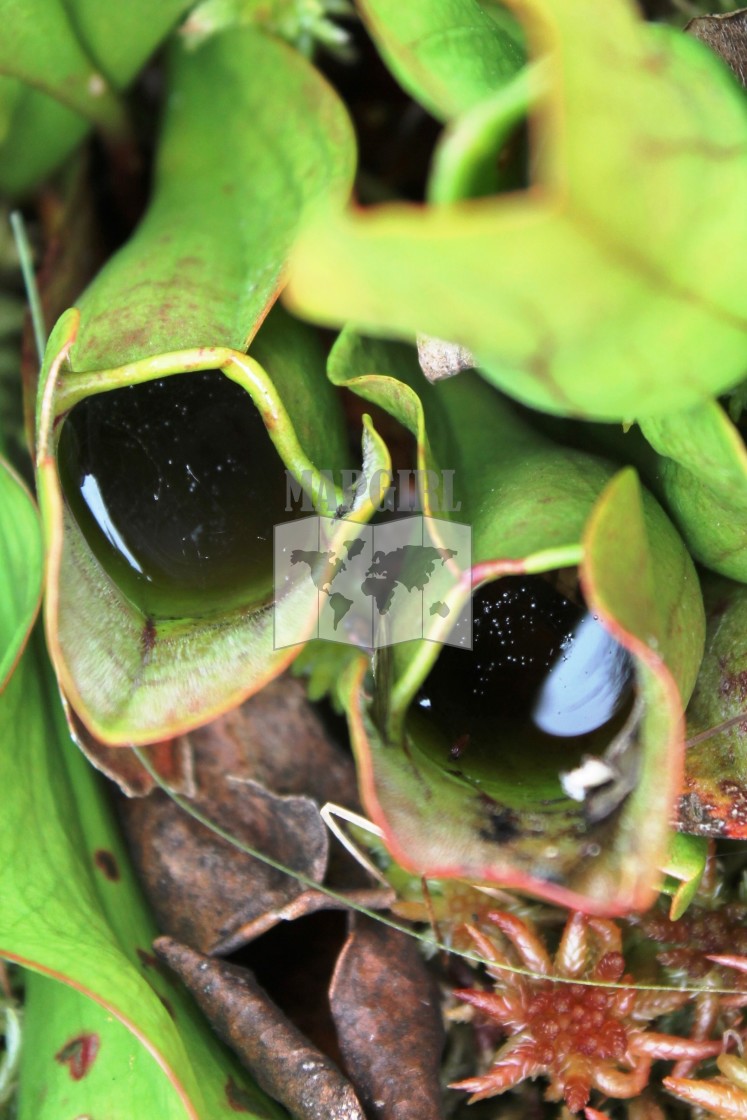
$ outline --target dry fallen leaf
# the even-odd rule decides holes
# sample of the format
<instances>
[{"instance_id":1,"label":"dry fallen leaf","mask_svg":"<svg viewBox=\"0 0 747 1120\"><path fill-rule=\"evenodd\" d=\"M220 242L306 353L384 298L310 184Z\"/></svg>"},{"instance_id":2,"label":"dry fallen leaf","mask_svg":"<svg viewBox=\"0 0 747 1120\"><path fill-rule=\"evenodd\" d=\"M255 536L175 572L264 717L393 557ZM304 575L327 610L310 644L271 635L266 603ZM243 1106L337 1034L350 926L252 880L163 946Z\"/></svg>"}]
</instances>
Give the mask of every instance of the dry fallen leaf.
<instances>
[{"instance_id":1,"label":"dry fallen leaf","mask_svg":"<svg viewBox=\"0 0 747 1120\"><path fill-rule=\"evenodd\" d=\"M379 907L390 899L367 889L368 881L361 868L337 845L330 862L328 834L317 807L329 800L353 806L357 804L353 759L332 741L298 681L287 678L271 684L257 696L209 724L175 740L174 750L191 758L194 770L193 806L238 840L317 883L325 880L339 889L352 889L359 903ZM201 951L227 953L277 924L330 905L328 900L291 877L247 855L187 814L164 793L156 790L149 798L122 804L121 811L132 852L162 930Z\"/></svg>"},{"instance_id":2,"label":"dry fallen leaf","mask_svg":"<svg viewBox=\"0 0 747 1120\"><path fill-rule=\"evenodd\" d=\"M132 749L108 746L94 736L67 704L66 713L71 733L76 743L92 765L117 784L127 797L144 797L156 788L156 783ZM194 782L192 752L186 737L171 739L142 748L154 769L163 781L175 792L189 797L194 795Z\"/></svg>"},{"instance_id":3,"label":"dry fallen leaf","mask_svg":"<svg viewBox=\"0 0 747 1120\"><path fill-rule=\"evenodd\" d=\"M740 80L743 86L747 86L747 8L732 13L709 15L694 18L687 24L685 30L705 43L725 61Z\"/></svg>"},{"instance_id":4,"label":"dry fallen leaf","mask_svg":"<svg viewBox=\"0 0 747 1120\"><path fill-rule=\"evenodd\" d=\"M287 1107L297 1120L366 1120L352 1086L329 1058L316 1049L272 1001L259 985L249 970L221 961L205 957L170 938L160 937L154 944L155 951L177 974L190 991L218 1034L236 1053L264 1090Z\"/></svg>"},{"instance_id":5,"label":"dry fallen leaf","mask_svg":"<svg viewBox=\"0 0 747 1120\"><path fill-rule=\"evenodd\" d=\"M162 791L156 791L147 798L123 803L122 815L135 862L161 928L195 948L208 952L239 926L272 910L283 908L305 889L297 880L249 856L188 815ZM238 839L319 883L327 870L328 834L314 802L307 797L278 797L252 781L233 782L224 777L222 786L206 789L198 769L198 791L193 804Z\"/></svg>"},{"instance_id":6,"label":"dry fallen leaf","mask_svg":"<svg viewBox=\"0 0 747 1120\"><path fill-rule=\"evenodd\" d=\"M414 940L396 930L356 914L351 932L338 960L330 990L330 1002L345 1065L371 1120L440 1120L443 1115L439 1081L440 1062L444 1039L437 989Z\"/></svg>"}]
</instances>

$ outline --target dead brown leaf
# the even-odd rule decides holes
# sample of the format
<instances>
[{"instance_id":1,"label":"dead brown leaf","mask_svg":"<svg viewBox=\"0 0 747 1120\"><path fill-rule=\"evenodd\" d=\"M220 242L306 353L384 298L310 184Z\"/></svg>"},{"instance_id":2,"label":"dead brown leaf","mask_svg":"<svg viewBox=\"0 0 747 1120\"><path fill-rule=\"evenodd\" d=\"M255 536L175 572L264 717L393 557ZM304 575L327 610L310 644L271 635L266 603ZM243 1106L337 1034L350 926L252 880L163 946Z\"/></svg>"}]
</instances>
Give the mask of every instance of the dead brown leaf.
<instances>
[{"instance_id":1,"label":"dead brown leaf","mask_svg":"<svg viewBox=\"0 0 747 1120\"><path fill-rule=\"evenodd\" d=\"M207 783L212 771L223 777L227 774L252 779L278 794L302 794L313 798L321 805L332 800L354 808L357 802L357 788L355 770L350 756L333 743L316 711L306 698L302 682L286 676L273 681L254 697L237 708L183 737L189 742L203 781Z\"/></svg>"},{"instance_id":2,"label":"dead brown leaf","mask_svg":"<svg viewBox=\"0 0 747 1120\"><path fill-rule=\"evenodd\" d=\"M743 86L747 87L747 8L729 13L703 16L692 19L684 30L704 42L726 62L740 80Z\"/></svg>"},{"instance_id":3,"label":"dead brown leaf","mask_svg":"<svg viewBox=\"0 0 747 1120\"><path fill-rule=\"evenodd\" d=\"M132 749L108 746L93 736L71 707L66 703L66 713L72 737L92 765L117 784L124 794L130 797L144 797L156 788L156 783ZM189 797L194 795L194 784L192 754L188 743L181 739L171 739L142 748L157 774L175 792Z\"/></svg>"},{"instance_id":4,"label":"dead brown leaf","mask_svg":"<svg viewBox=\"0 0 747 1120\"><path fill-rule=\"evenodd\" d=\"M440 1062L444 1039L437 988L413 939L380 923L356 915L352 921L352 930L337 963L330 990L330 1002L345 1065L369 1117L374 1120L441 1120L443 1114L439 1082Z\"/></svg>"},{"instance_id":5,"label":"dead brown leaf","mask_svg":"<svg viewBox=\"0 0 747 1120\"><path fill-rule=\"evenodd\" d=\"M366 1120L352 1086L329 1058L316 1049L269 998L249 970L204 956L170 938L161 937L154 944L155 951L176 973L192 994L220 1038L232 1048L263 1089L280 1102L299 1120Z\"/></svg>"},{"instance_id":6,"label":"dead brown leaf","mask_svg":"<svg viewBox=\"0 0 747 1120\"><path fill-rule=\"evenodd\" d=\"M365 905L384 906L390 900L368 890L368 877L341 848L336 847L330 867L328 834L316 806L330 800L354 807L357 800L353 759L332 741L298 681L283 677L235 710L176 740L173 748L192 760L194 775L193 805L206 817L241 842L316 882L324 881L338 889L363 889L363 896L353 898ZM122 816L135 861L162 930L201 951L228 953L277 924L328 905L325 899L291 877L247 855L192 818L162 792L157 791L141 802L122 804Z\"/></svg>"},{"instance_id":7,"label":"dead brown leaf","mask_svg":"<svg viewBox=\"0 0 747 1120\"><path fill-rule=\"evenodd\" d=\"M305 890L297 880L246 854L187 814L161 790L147 797L122 804L122 815L135 862L161 929L197 949L208 953L238 927L268 912L281 909ZM278 797L253 781L235 781L224 774L221 780L210 774L211 784L207 789L204 774L197 768L198 791L193 804L240 841L320 883L327 868L328 836L314 801L301 796Z\"/></svg>"}]
</instances>

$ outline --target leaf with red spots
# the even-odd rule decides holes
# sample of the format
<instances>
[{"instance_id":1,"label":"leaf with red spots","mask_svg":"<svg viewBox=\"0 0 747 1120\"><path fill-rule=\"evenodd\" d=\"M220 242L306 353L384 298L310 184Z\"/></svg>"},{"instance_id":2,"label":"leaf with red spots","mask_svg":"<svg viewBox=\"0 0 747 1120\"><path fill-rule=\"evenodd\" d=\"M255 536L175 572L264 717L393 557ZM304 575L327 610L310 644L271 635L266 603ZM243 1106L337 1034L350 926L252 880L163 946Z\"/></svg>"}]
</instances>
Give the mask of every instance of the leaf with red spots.
<instances>
[{"instance_id":1,"label":"leaf with red spots","mask_svg":"<svg viewBox=\"0 0 747 1120\"><path fill-rule=\"evenodd\" d=\"M167 1120L222 1120L234 1114L223 1089L230 1076L253 1100L255 1117L280 1115L218 1044L182 991L140 954L148 953L155 931L98 778L70 739L49 666L36 644L28 648L0 699L0 737L7 748L0 753L0 782L14 793L5 803L0 826L0 955L44 975L28 977L27 1031L21 1094L21 1120L59 1120L68 1100L71 1115L105 1115L121 1120L154 1114ZM93 1034L101 1040L97 1055L84 1039Z\"/></svg>"},{"instance_id":2,"label":"leaf with red spots","mask_svg":"<svg viewBox=\"0 0 747 1120\"><path fill-rule=\"evenodd\" d=\"M705 653L687 715L688 741L684 788L679 807L680 826L687 832L705 836L747 838L747 782L744 777L747 765L747 587L714 577L704 583L708 623Z\"/></svg>"},{"instance_id":3,"label":"leaf with red spots","mask_svg":"<svg viewBox=\"0 0 747 1120\"><path fill-rule=\"evenodd\" d=\"M119 866L115 856L109 850L99 848L94 853L94 864L99 871L109 880L114 882L118 881L120 877Z\"/></svg>"},{"instance_id":4,"label":"leaf with red spots","mask_svg":"<svg viewBox=\"0 0 747 1120\"><path fill-rule=\"evenodd\" d=\"M627 0L574 0L511 0L509 6L524 24L531 58L541 66L543 82L531 92L529 182L525 190L428 206L388 203L366 209L330 210L305 229L293 257L288 297L292 307L315 321L331 325L352 322L370 333L409 340L420 331L467 347L490 382L529 405L553 413L609 420L628 420L697 405L743 378L747 311L747 258L741 249L747 235L747 129L742 92L721 61L696 40L673 29L647 24ZM501 133L494 113L474 126L485 128L488 143ZM470 65L478 67L488 37L470 51ZM504 118L516 120L516 101L505 98ZM465 163L486 158L483 146L465 153Z\"/></svg>"},{"instance_id":5,"label":"leaf with red spots","mask_svg":"<svg viewBox=\"0 0 747 1120\"><path fill-rule=\"evenodd\" d=\"M71 1077L74 1081L78 1081L87 1075L98 1053L101 1042L99 1035L92 1032L78 1035L66 1043L55 1055L55 1060L61 1064L67 1066Z\"/></svg>"},{"instance_id":6,"label":"leaf with red spots","mask_svg":"<svg viewBox=\"0 0 747 1120\"><path fill-rule=\"evenodd\" d=\"M185 1111L175 1111L173 1089L145 1048L109 1011L74 989L48 977L28 971L25 976L24 1039L20 1071L19 1120L57 1120L61 1117L105 1116L109 1120L131 1120L135 1117L182 1117ZM226 1120L233 1116L233 1109L225 1108L215 1114ZM249 1117L262 1117L262 1111L253 1107L247 1110Z\"/></svg>"}]
</instances>

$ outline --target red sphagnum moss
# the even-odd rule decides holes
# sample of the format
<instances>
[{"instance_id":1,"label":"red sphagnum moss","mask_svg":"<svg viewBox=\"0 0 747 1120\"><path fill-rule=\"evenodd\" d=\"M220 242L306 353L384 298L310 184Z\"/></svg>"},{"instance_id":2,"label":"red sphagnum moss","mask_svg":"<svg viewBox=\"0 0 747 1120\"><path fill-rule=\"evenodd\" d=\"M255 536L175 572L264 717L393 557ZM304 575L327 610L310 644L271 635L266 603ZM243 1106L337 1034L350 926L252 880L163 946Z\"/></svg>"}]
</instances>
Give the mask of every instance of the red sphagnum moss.
<instances>
[{"instance_id":1,"label":"red sphagnum moss","mask_svg":"<svg viewBox=\"0 0 747 1120\"><path fill-rule=\"evenodd\" d=\"M679 1009L693 997L687 992L639 988L625 971L620 928L612 921L573 913L567 920L553 961L534 928L508 912L494 911L488 916L508 940L505 953L479 929L467 927L478 951L491 962L486 971L495 981L495 990L463 989L454 993L504 1029L508 1036L486 1073L451 1085L470 1092L472 1102L505 1092L527 1078L546 1077L549 1081L545 1099L564 1102L571 1112L580 1112L588 1105L593 1087L612 1098L629 1099L641 1094L649 1080L653 1060L701 1060L721 1053L723 1040L692 1039L650 1030L649 1025L660 1016ZM518 966L529 972L511 971Z\"/></svg>"}]
</instances>

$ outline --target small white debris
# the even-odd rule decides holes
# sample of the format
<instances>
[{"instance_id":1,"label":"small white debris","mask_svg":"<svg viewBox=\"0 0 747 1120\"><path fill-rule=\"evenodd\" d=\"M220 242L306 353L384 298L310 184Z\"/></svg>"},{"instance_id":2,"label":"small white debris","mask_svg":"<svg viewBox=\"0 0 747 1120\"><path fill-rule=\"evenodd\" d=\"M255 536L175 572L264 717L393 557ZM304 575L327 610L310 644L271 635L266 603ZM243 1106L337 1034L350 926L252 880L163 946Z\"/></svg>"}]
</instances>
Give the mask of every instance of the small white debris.
<instances>
[{"instance_id":1,"label":"small white debris","mask_svg":"<svg viewBox=\"0 0 747 1120\"><path fill-rule=\"evenodd\" d=\"M584 801L589 792L618 778L619 771L602 758L587 755L583 758L580 766L569 772L560 772L560 779L562 787L567 796L579 802Z\"/></svg>"},{"instance_id":2,"label":"small white debris","mask_svg":"<svg viewBox=\"0 0 747 1120\"><path fill-rule=\"evenodd\" d=\"M88 83L88 90L91 96L96 97L101 97L107 92L107 84L104 78L101 74L95 72L91 74Z\"/></svg>"},{"instance_id":3,"label":"small white debris","mask_svg":"<svg viewBox=\"0 0 747 1120\"><path fill-rule=\"evenodd\" d=\"M469 350L457 344L448 342L431 336L419 334L417 338L418 357L421 368L427 379L431 381L436 381L451 377L465 370L475 368L475 359Z\"/></svg>"}]
</instances>

